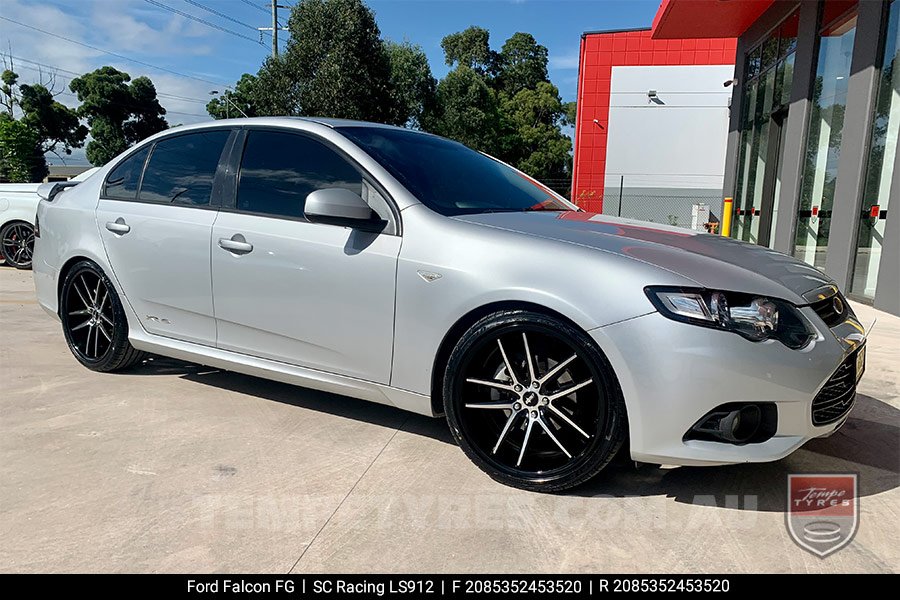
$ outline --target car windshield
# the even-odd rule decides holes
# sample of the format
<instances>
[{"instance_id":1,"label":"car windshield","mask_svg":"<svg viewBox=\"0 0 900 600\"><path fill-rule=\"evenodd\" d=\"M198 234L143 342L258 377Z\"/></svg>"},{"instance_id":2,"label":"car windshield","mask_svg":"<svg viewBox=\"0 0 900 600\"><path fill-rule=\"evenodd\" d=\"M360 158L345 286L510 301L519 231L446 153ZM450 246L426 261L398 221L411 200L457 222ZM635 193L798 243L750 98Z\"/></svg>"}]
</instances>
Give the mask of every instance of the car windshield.
<instances>
[{"instance_id":1,"label":"car windshield","mask_svg":"<svg viewBox=\"0 0 900 600\"><path fill-rule=\"evenodd\" d=\"M440 137L407 130L372 127L337 127L338 131L359 146L381 165L425 205L438 213L448 216L492 212L557 211L574 210L547 187L502 163L456 142Z\"/></svg>"}]
</instances>

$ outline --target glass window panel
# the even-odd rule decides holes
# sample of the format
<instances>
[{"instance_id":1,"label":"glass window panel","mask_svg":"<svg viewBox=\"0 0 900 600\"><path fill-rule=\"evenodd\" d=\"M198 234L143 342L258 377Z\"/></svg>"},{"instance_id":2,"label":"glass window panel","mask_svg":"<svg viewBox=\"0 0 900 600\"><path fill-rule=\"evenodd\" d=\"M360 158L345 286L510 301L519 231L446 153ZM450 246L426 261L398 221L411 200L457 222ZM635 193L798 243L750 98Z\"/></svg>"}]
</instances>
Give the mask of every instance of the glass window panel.
<instances>
[{"instance_id":1,"label":"glass window panel","mask_svg":"<svg viewBox=\"0 0 900 600\"><path fill-rule=\"evenodd\" d=\"M778 46L779 40L777 30L764 42L762 46L761 69L764 70L774 65L775 62L778 56Z\"/></svg>"},{"instance_id":2,"label":"glass window panel","mask_svg":"<svg viewBox=\"0 0 900 600\"><path fill-rule=\"evenodd\" d=\"M797 38L799 27L799 11L796 11L784 21L780 29L780 36L779 55L783 57L795 51L797 43Z\"/></svg>"},{"instance_id":3,"label":"glass window panel","mask_svg":"<svg viewBox=\"0 0 900 600\"><path fill-rule=\"evenodd\" d=\"M900 63L900 1L894 0L890 6L886 28L885 48L876 95L871 137L858 231L857 246L851 291L861 296L873 298L875 293L885 231L886 215L890 199L890 192L900 129L900 76L897 72ZM873 208L876 216L872 216Z\"/></svg>"},{"instance_id":4,"label":"glass window panel","mask_svg":"<svg viewBox=\"0 0 900 600\"><path fill-rule=\"evenodd\" d=\"M746 79L751 79L759 74L762 48L761 46L752 51L748 56L746 70Z\"/></svg>"},{"instance_id":5,"label":"glass window panel","mask_svg":"<svg viewBox=\"0 0 900 600\"><path fill-rule=\"evenodd\" d=\"M820 31L817 67L813 90L797 226L794 255L817 268L824 268L828 245L830 226L841 146L847 91L855 35L856 17L855 11L827 24ZM829 5L837 0L825 4L826 14Z\"/></svg>"},{"instance_id":6,"label":"glass window panel","mask_svg":"<svg viewBox=\"0 0 900 600\"><path fill-rule=\"evenodd\" d=\"M140 201L181 205L200 206L209 205L216 170L225 144L230 134L229 130L213 130L188 134L161 140L155 144L146 168L139 195Z\"/></svg>"}]
</instances>

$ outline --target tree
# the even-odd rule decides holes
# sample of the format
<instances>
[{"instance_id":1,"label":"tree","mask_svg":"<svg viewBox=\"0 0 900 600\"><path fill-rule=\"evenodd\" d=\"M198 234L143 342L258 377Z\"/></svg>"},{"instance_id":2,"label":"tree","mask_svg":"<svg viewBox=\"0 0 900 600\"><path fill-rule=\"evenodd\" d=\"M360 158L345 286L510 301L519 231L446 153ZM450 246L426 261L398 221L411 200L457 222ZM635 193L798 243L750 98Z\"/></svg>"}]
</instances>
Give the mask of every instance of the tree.
<instances>
[{"instance_id":1,"label":"tree","mask_svg":"<svg viewBox=\"0 0 900 600\"><path fill-rule=\"evenodd\" d=\"M456 140L475 149L493 154L497 154L500 119L496 93L479 73L465 64L461 64L445 76L437 86L435 108L425 115L424 126L429 131Z\"/></svg>"},{"instance_id":2,"label":"tree","mask_svg":"<svg viewBox=\"0 0 900 600\"><path fill-rule=\"evenodd\" d=\"M78 109L78 115L87 120L93 138L87 147L87 158L94 165L104 164L136 142L169 126L164 118L165 110L158 102L154 85L148 77L139 77L131 81L131 76L108 65L74 79L70 83L70 89L76 94L81 104Z\"/></svg>"},{"instance_id":3,"label":"tree","mask_svg":"<svg viewBox=\"0 0 900 600\"><path fill-rule=\"evenodd\" d=\"M489 40L489 32L483 28L472 26L463 31L447 35L441 40L441 46L445 54L445 61L448 66L465 66L484 76L492 75L498 56L490 49Z\"/></svg>"},{"instance_id":4,"label":"tree","mask_svg":"<svg viewBox=\"0 0 900 600\"><path fill-rule=\"evenodd\" d=\"M60 151L68 155L76 148L81 147L88 133L88 128L81 124L76 111L55 100L51 91L42 85L21 85L19 104L23 114L21 120L27 126L33 129L38 135L38 150L40 154L53 153L58 155Z\"/></svg>"},{"instance_id":5,"label":"tree","mask_svg":"<svg viewBox=\"0 0 900 600\"><path fill-rule=\"evenodd\" d=\"M552 179L567 178L571 165L572 141L559 129L559 123L565 113L565 105L561 102L557 88L547 81L541 81L532 89L523 89L513 96L502 94L501 111L506 129L503 139L502 158L533 177L540 179Z\"/></svg>"},{"instance_id":6,"label":"tree","mask_svg":"<svg viewBox=\"0 0 900 600\"><path fill-rule=\"evenodd\" d=\"M42 155L36 154L35 149L39 143L38 133L20 121L14 119L4 112L0 116L0 182L21 182L40 181L36 174L47 169Z\"/></svg>"},{"instance_id":7,"label":"tree","mask_svg":"<svg viewBox=\"0 0 900 600\"><path fill-rule=\"evenodd\" d=\"M388 56L372 11L360 0L302 0L293 7L288 23L290 38L282 58L268 58L258 73L260 86L265 89L259 108L263 114L313 115L385 122L391 120L394 110L389 84L390 68Z\"/></svg>"},{"instance_id":8,"label":"tree","mask_svg":"<svg viewBox=\"0 0 900 600\"><path fill-rule=\"evenodd\" d=\"M513 95L522 90L533 89L541 82L549 81L548 76L548 51L546 47L537 43L534 37L527 33L517 32L505 42L498 56L497 65L497 82L499 88Z\"/></svg>"},{"instance_id":9,"label":"tree","mask_svg":"<svg viewBox=\"0 0 900 600\"><path fill-rule=\"evenodd\" d=\"M42 73L38 84L20 84L18 75L12 68L12 62L3 57L5 69L0 76L0 104L3 110L2 114L5 120L6 148L16 147L17 159L27 167L29 175L26 181L41 181L48 172L45 153L60 153L71 154L72 149L82 146L88 131L80 122L75 111L55 100L53 77L45 78ZM20 174L21 169L16 166L15 171ZM19 125L10 125L13 120ZM13 142L13 135L19 137ZM28 144L33 144L27 151Z\"/></svg>"},{"instance_id":10,"label":"tree","mask_svg":"<svg viewBox=\"0 0 900 600\"><path fill-rule=\"evenodd\" d=\"M406 42L398 43L387 41L385 45L390 67L390 85L394 107L389 123L419 127L424 114L434 102L436 82L431 72L427 57L421 47Z\"/></svg>"},{"instance_id":11,"label":"tree","mask_svg":"<svg viewBox=\"0 0 900 600\"><path fill-rule=\"evenodd\" d=\"M226 90L217 98L212 99L206 106L207 111L214 119L234 118L244 116L251 117L258 116L257 106L258 102L258 78L252 74L244 73L233 89Z\"/></svg>"}]
</instances>

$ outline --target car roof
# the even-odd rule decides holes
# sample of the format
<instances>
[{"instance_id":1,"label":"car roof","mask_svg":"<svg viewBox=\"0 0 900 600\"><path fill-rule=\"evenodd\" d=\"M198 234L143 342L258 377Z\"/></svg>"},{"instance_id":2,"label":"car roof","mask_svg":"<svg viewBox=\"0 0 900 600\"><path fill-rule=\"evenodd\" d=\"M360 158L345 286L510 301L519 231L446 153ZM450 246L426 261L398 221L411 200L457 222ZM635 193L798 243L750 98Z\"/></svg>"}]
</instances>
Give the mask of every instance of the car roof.
<instances>
[{"instance_id":1,"label":"car roof","mask_svg":"<svg viewBox=\"0 0 900 600\"><path fill-rule=\"evenodd\" d=\"M217 126L256 125L285 126L293 123L302 122L319 124L331 128L362 127L406 130L401 127L379 123L347 119L315 117L271 116L265 117L255 117L214 120L186 125L180 125L167 131L179 130L183 131Z\"/></svg>"}]
</instances>

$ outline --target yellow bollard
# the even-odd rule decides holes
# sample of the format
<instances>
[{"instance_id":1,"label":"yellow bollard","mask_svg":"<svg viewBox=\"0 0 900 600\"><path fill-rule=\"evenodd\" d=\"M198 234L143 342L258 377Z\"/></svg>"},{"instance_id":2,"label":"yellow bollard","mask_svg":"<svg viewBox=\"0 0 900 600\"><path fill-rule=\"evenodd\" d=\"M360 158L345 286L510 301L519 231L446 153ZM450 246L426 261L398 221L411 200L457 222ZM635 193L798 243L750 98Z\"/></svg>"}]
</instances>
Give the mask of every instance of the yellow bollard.
<instances>
[{"instance_id":1,"label":"yellow bollard","mask_svg":"<svg viewBox=\"0 0 900 600\"><path fill-rule=\"evenodd\" d=\"M725 237L729 237L730 233L733 209L733 198L729 197L724 198L722 216L721 235Z\"/></svg>"}]
</instances>

